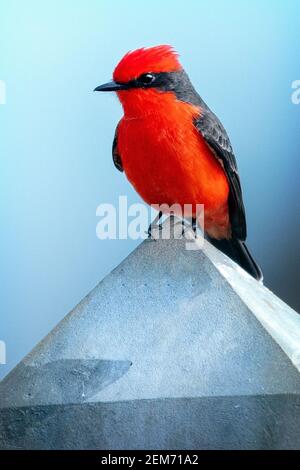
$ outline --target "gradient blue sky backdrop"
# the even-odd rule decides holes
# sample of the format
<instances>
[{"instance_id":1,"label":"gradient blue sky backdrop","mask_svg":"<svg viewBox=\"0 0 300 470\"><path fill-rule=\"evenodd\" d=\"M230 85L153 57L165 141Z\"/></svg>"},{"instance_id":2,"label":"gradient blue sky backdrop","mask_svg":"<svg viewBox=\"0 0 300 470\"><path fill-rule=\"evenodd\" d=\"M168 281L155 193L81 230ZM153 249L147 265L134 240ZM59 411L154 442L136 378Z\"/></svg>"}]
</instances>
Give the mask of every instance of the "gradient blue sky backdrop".
<instances>
[{"instance_id":1,"label":"gradient blue sky backdrop","mask_svg":"<svg viewBox=\"0 0 300 470\"><path fill-rule=\"evenodd\" d=\"M182 62L199 92L223 122L230 136L238 159L248 217L249 245L263 267L266 284L288 303L300 310L300 268L299 241L300 213L299 192L300 146L299 141L300 107L291 103L292 82L300 77L300 16L299 1L258 0L244 1L189 0L185 2L152 0L148 2L133 1L73 0L0 0L0 79L6 82L6 105L0 105L1 205L1 230L0 234L1 272L0 338L6 342L8 364L0 367L0 377L6 373L106 274L122 260L138 243L133 241L99 241L95 234L97 206L102 202L116 203L120 194L128 195L130 203L140 200L123 175L116 171L111 161L111 145L115 127L121 115L121 108L115 96L93 94L94 87L111 78L114 66L126 51L142 46L170 43L180 52Z\"/></svg>"}]
</instances>

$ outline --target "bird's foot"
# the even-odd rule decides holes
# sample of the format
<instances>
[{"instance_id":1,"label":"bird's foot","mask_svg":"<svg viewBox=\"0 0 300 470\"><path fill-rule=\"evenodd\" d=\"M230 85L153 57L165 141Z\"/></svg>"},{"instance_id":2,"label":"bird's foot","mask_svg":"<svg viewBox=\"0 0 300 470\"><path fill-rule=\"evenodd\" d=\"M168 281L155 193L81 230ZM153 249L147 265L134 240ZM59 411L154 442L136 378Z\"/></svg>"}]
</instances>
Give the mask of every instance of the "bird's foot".
<instances>
[{"instance_id":1,"label":"bird's foot","mask_svg":"<svg viewBox=\"0 0 300 470\"><path fill-rule=\"evenodd\" d=\"M197 219L193 217L192 220L192 224L191 222L193 233L194 231L195 238L197 238Z\"/></svg>"},{"instance_id":2,"label":"bird's foot","mask_svg":"<svg viewBox=\"0 0 300 470\"><path fill-rule=\"evenodd\" d=\"M182 223L182 236L184 236L186 231L190 230L191 227L194 234L194 237L197 238L197 222L196 218L192 218L191 222L186 222L183 218Z\"/></svg>"},{"instance_id":3,"label":"bird's foot","mask_svg":"<svg viewBox=\"0 0 300 470\"><path fill-rule=\"evenodd\" d=\"M160 210L158 214L155 218L151 224L150 224L146 233L148 234L148 239L153 239L157 238L152 236L152 231L153 229L157 230L158 228L159 234L162 230L162 224L158 224L158 223L162 216L163 215L161 211Z\"/></svg>"},{"instance_id":4,"label":"bird's foot","mask_svg":"<svg viewBox=\"0 0 300 470\"><path fill-rule=\"evenodd\" d=\"M148 235L148 239L157 239L154 237L152 237L152 231L154 230L158 230L160 233L162 230L162 224L151 223L148 228L147 232L146 232Z\"/></svg>"},{"instance_id":5,"label":"bird's foot","mask_svg":"<svg viewBox=\"0 0 300 470\"><path fill-rule=\"evenodd\" d=\"M181 222L182 226L182 230L181 235L184 236L185 234L186 228L186 224L183 218Z\"/></svg>"}]
</instances>

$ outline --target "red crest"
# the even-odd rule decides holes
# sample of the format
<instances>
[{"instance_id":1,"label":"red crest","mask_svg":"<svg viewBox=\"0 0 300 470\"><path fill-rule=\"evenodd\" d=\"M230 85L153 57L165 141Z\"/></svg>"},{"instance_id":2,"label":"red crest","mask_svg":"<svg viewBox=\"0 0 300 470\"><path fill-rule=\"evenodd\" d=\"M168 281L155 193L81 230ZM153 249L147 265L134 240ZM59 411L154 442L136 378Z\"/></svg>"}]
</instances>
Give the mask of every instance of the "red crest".
<instances>
[{"instance_id":1,"label":"red crest","mask_svg":"<svg viewBox=\"0 0 300 470\"><path fill-rule=\"evenodd\" d=\"M119 82L127 82L136 78L145 73L149 72L153 73L178 71L182 68L179 62L177 53L171 45L160 45L152 47L137 49L129 52L123 57L114 70L113 79Z\"/></svg>"}]
</instances>

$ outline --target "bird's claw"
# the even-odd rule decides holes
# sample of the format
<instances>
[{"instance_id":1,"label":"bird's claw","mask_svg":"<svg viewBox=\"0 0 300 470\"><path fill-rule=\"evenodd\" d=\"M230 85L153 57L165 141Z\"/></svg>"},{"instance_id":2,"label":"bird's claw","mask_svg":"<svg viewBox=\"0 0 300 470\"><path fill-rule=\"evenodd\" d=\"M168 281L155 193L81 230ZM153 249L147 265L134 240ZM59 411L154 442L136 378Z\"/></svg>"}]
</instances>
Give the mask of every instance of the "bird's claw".
<instances>
[{"instance_id":1,"label":"bird's claw","mask_svg":"<svg viewBox=\"0 0 300 470\"><path fill-rule=\"evenodd\" d=\"M152 237L152 230L154 229L158 229L160 233L163 229L162 224L150 224L146 233L147 235L148 233L148 239L151 239Z\"/></svg>"}]
</instances>

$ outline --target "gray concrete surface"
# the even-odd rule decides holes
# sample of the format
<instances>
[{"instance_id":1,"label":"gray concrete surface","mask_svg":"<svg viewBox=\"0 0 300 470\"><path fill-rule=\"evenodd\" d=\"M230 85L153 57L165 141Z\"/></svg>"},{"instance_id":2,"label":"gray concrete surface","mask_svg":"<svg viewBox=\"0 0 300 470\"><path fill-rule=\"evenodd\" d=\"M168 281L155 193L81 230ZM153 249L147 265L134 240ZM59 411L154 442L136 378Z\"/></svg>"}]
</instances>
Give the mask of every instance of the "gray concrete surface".
<instances>
[{"instance_id":1,"label":"gray concrete surface","mask_svg":"<svg viewBox=\"0 0 300 470\"><path fill-rule=\"evenodd\" d=\"M300 376L289 351L297 351L297 337L300 320L296 314L266 289L243 273L227 258L206 244L203 250L187 250L185 240L146 240L89 294L0 384L0 448L65 449L186 449L239 448L244 449L300 448ZM277 319L275 331L265 319L269 317L268 307ZM248 307L252 297L256 298L255 306ZM266 308L261 300L261 296L267 299Z\"/></svg>"}]
</instances>

